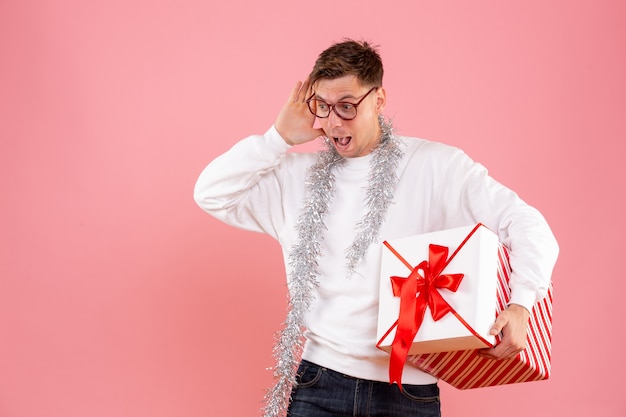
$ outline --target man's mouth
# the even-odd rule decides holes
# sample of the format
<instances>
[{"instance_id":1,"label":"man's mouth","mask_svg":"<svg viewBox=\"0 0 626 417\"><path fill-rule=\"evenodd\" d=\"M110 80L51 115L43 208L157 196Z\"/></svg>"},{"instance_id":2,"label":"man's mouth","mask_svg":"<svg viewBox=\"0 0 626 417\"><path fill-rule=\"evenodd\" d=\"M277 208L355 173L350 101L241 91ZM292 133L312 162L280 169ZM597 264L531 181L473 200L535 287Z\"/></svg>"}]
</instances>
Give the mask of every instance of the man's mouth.
<instances>
[{"instance_id":1,"label":"man's mouth","mask_svg":"<svg viewBox=\"0 0 626 417\"><path fill-rule=\"evenodd\" d=\"M346 136L342 137L333 137L333 138L335 142L338 147L343 148L347 147L351 141L352 137L350 136Z\"/></svg>"}]
</instances>

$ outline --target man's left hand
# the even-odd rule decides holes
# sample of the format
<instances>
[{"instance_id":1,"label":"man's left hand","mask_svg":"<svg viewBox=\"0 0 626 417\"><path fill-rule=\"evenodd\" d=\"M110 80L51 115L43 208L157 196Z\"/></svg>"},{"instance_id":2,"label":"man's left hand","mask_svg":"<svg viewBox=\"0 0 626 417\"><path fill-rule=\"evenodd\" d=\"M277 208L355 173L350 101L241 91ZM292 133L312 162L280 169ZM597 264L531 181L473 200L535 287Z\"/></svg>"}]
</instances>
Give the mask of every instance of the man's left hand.
<instances>
[{"instance_id":1,"label":"man's left hand","mask_svg":"<svg viewBox=\"0 0 626 417\"><path fill-rule=\"evenodd\" d=\"M500 313L490 331L490 334L495 336L502 331L503 336L501 342L494 347L480 350L478 355L492 359L509 359L514 357L525 348L527 336L527 327L530 314L528 310L520 305L512 304Z\"/></svg>"}]
</instances>

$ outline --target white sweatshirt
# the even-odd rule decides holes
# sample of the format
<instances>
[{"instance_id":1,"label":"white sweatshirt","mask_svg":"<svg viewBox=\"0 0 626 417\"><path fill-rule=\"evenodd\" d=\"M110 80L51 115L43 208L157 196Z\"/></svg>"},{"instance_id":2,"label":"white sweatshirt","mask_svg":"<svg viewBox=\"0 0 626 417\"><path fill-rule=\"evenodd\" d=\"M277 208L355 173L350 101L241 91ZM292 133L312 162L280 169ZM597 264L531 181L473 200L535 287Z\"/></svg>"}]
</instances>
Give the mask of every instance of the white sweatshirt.
<instances>
[{"instance_id":1,"label":"white sweatshirt","mask_svg":"<svg viewBox=\"0 0 626 417\"><path fill-rule=\"evenodd\" d=\"M389 208L379 233L381 241L446 229L482 223L499 235L499 239L510 249L512 303L519 304L530 310L535 302L545 296L558 252L558 245L549 227L541 214L521 200L515 193L489 177L485 168L474 162L460 150L443 144L412 138L402 137L404 156L398 167L399 179L393 203ZM335 172L336 190L325 223L327 227L319 267L321 274L315 300L306 319L306 342L303 358L333 370L359 378L388 382L389 355L376 348L379 273L382 249L380 242L371 245L356 274L348 277L344 250L353 242L356 221L362 218L366 209L364 202L370 163L373 153L363 157L348 158L346 164ZM241 141L209 164L201 174L196 184L194 197L198 205L213 216L231 225L248 230L267 233L278 240L282 247L285 261L297 237L296 224L306 197L304 183L307 170L317 159L317 153L287 153L290 147L272 126L263 136L251 136ZM426 384L435 382L436 378L407 365L403 374L403 384Z\"/></svg>"}]
</instances>

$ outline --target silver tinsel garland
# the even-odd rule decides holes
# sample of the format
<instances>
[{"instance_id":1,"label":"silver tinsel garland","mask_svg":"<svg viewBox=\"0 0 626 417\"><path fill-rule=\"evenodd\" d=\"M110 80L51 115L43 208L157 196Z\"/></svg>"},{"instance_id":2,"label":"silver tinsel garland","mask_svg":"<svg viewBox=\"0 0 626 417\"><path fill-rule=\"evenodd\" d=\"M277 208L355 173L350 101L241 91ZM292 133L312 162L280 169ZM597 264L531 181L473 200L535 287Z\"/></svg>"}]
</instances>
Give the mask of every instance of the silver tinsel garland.
<instances>
[{"instance_id":1,"label":"silver tinsel garland","mask_svg":"<svg viewBox=\"0 0 626 417\"><path fill-rule=\"evenodd\" d=\"M334 191L336 168L341 166L345 161L328 139L326 149L320 152L317 162L309 169L306 180L307 198L297 224L298 239L292 248L288 257L289 273L289 306L284 326L274 347L274 357L276 361L273 373L276 383L265 395L264 417L281 417L285 415L288 408L292 390L296 383L296 374L304 344L304 317L315 298L314 291L318 283L318 260L322 257L321 246L326 228L324 218L329 209ZM391 123L385 121L381 115L379 119L382 131L381 142L375 150L371 164L365 203L369 210L356 225L356 236L350 247L346 249L346 256L348 275L355 273L357 264L364 257L369 245L378 239L378 233L388 207L392 202L397 180L397 167L403 155L398 139L394 137Z\"/></svg>"}]
</instances>

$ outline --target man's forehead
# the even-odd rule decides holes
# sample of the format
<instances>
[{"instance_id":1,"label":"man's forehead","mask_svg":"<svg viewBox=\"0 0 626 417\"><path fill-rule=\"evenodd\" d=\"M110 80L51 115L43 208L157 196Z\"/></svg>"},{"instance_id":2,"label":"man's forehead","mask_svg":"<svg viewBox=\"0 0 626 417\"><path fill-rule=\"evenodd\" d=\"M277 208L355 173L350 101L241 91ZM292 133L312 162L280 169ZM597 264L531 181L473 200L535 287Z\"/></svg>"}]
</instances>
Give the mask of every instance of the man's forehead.
<instances>
[{"instance_id":1,"label":"man's forehead","mask_svg":"<svg viewBox=\"0 0 626 417\"><path fill-rule=\"evenodd\" d=\"M362 95L363 86L361 84L355 76L344 76L344 77L333 79L321 79L317 81L313 87L314 92L316 97L327 100L340 100L348 98L356 98Z\"/></svg>"}]
</instances>

